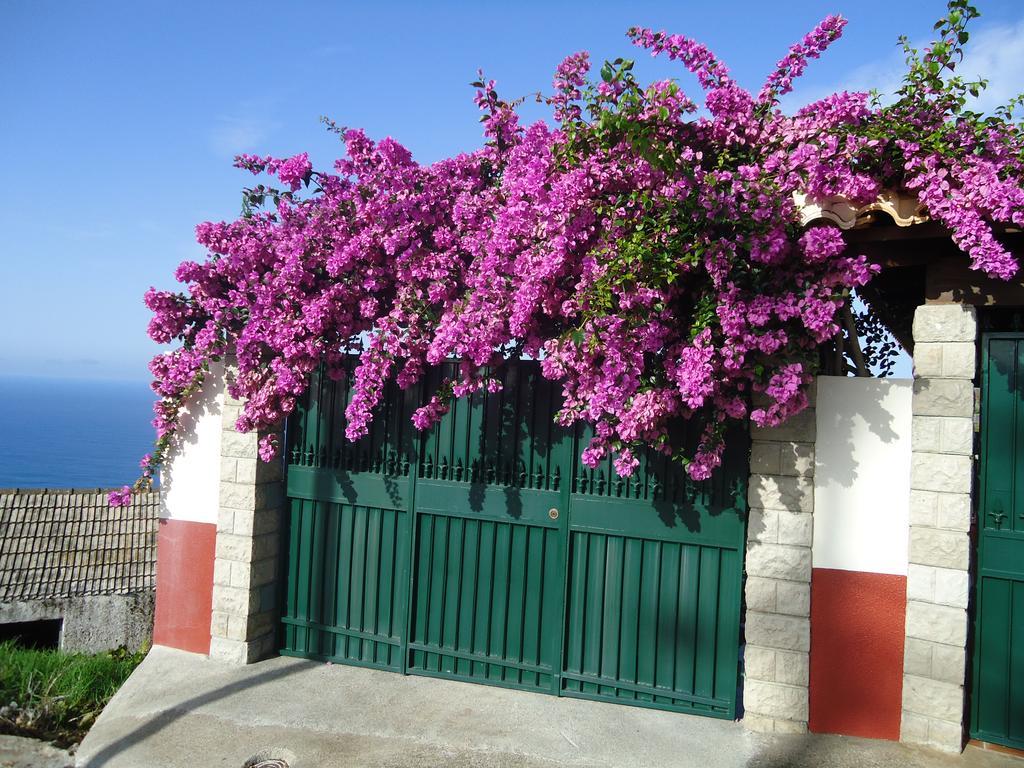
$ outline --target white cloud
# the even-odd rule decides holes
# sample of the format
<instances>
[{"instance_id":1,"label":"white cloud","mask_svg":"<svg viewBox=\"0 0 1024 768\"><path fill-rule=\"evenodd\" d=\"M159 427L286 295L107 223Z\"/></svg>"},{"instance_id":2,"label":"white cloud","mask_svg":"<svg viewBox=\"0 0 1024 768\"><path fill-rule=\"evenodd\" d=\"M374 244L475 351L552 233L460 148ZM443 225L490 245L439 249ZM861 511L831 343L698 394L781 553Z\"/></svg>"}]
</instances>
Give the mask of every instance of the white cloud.
<instances>
[{"instance_id":1,"label":"white cloud","mask_svg":"<svg viewBox=\"0 0 1024 768\"><path fill-rule=\"evenodd\" d=\"M240 153L251 152L260 148L274 131L277 125L268 120L251 116L219 116L210 133L210 145L217 154L233 156Z\"/></svg>"},{"instance_id":2,"label":"white cloud","mask_svg":"<svg viewBox=\"0 0 1024 768\"><path fill-rule=\"evenodd\" d=\"M1016 23L983 28L973 36L969 42L960 74L970 79L980 76L989 79L989 85L976 102L976 107L984 111L990 111L1024 90L1024 18Z\"/></svg>"},{"instance_id":3,"label":"white cloud","mask_svg":"<svg viewBox=\"0 0 1024 768\"><path fill-rule=\"evenodd\" d=\"M966 49L963 63L957 67L957 73L968 80L984 77L989 80L988 86L971 106L980 111L990 111L1024 90L1024 18L1016 22L984 26L973 32ZM783 111L790 112L837 91L869 91L874 89L885 95L891 95L900 87L906 68L902 48L897 48L890 55L858 66L845 75L840 82L824 87L798 88L782 100ZM913 46L921 50L928 45L927 41L917 41Z\"/></svg>"}]
</instances>

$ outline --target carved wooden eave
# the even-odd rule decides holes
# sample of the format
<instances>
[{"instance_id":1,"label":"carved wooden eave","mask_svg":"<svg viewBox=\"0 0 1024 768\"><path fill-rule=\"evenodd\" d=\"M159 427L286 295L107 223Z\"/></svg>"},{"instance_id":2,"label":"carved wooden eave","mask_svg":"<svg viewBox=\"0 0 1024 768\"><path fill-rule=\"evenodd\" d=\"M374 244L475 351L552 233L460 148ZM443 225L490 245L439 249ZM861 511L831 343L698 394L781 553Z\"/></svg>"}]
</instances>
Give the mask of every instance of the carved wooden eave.
<instances>
[{"instance_id":1,"label":"carved wooden eave","mask_svg":"<svg viewBox=\"0 0 1024 768\"><path fill-rule=\"evenodd\" d=\"M875 201L863 206L854 206L848 199L837 196L821 200L813 200L802 194L796 194L794 198L801 212L801 223L806 226L816 221L824 220L834 224L844 230L856 229L870 226L876 222L878 213L885 213L898 227L908 227L927 222L929 219L923 207L913 195L887 190L879 194Z\"/></svg>"},{"instance_id":2,"label":"carved wooden eave","mask_svg":"<svg viewBox=\"0 0 1024 768\"><path fill-rule=\"evenodd\" d=\"M908 247L908 241L921 237L936 237L938 225L931 220L915 196L886 189L873 201L864 205L855 205L845 198L836 196L821 200L799 194L794 196L804 228L819 222L837 226L845 232L847 241L857 241L856 250L887 269L869 283L857 291L869 305L908 353L913 351L912 320L914 307L923 302L924 271L894 270L890 267L906 266L908 254L912 253L911 262L925 257L925 251L915 246ZM850 369L858 375L869 375L860 350L855 330L848 326L845 341L856 365ZM837 369L843 370L844 337L838 337L835 352Z\"/></svg>"}]
</instances>

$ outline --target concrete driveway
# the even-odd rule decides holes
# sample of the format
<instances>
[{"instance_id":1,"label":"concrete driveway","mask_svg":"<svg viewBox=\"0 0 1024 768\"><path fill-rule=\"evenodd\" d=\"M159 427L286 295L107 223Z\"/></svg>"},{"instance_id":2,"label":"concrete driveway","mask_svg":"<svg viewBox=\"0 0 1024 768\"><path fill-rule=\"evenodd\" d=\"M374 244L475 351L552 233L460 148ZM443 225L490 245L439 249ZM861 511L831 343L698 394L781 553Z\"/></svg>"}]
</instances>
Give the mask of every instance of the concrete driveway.
<instances>
[{"instance_id":1,"label":"concrete driveway","mask_svg":"<svg viewBox=\"0 0 1024 768\"><path fill-rule=\"evenodd\" d=\"M226 766L238 768L272 758L283 759L290 768L449 766L455 768L549 768L556 766L732 768L736 767L877 768L930 767L1024 768L1024 760L971 748L963 756L950 756L891 743L830 736L764 736L749 734L737 723L624 706L561 698L491 687L281 658L245 667L231 667L194 654L155 647L105 710L76 753L78 767L159 768Z\"/></svg>"}]
</instances>

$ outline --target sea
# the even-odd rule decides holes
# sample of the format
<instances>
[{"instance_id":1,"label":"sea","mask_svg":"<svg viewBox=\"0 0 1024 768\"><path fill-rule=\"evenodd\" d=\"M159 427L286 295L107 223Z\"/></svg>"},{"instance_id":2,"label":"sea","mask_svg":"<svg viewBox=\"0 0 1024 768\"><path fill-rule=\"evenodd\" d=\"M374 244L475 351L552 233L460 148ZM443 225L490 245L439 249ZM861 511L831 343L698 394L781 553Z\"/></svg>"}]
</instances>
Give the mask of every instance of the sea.
<instances>
[{"instance_id":1,"label":"sea","mask_svg":"<svg viewBox=\"0 0 1024 768\"><path fill-rule=\"evenodd\" d=\"M145 381L104 381L0 376L0 488L110 488L130 484L139 476L139 459L152 449L154 433L150 424L155 396Z\"/></svg>"}]
</instances>

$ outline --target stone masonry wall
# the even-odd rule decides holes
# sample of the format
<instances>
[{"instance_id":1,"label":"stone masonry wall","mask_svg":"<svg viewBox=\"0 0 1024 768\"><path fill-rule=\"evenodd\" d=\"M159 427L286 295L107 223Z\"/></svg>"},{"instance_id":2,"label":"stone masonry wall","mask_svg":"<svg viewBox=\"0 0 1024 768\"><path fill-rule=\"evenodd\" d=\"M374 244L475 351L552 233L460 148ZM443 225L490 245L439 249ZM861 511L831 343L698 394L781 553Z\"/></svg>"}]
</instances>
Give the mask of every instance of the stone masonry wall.
<instances>
[{"instance_id":1,"label":"stone masonry wall","mask_svg":"<svg viewBox=\"0 0 1024 768\"><path fill-rule=\"evenodd\" d=\"M220 491L215 554L210 657L239 664L250 663L264 658L275 650L277 618L277 581L279 566L279 535L284 497L282 466L280 462L264 463L257 457L258 441L265 433L239 433L234 426L242 404L227 394L222 416Z\"/></svg>"},{"instance_id":2,"label":"stone masonry wall","mask_svg":"<svg viewBox=\"0 0 1024 768\"><path fill-rule=\"evenodd\" d=\"M909 557L901 741L960 752L963 743L969 586L971 507L974 440L974 387L977 325L974 307L959 305L925 305L917 308L912 329L915 339Z\"/></svg>"},{"instance_id":3,"label":"stone masonry wall","mask_svg":"<svg viewBox=\"0 0 1024 768\"><path fill-rule=\"evenodd\" d=\"M758 732L800 733L807 730L810 632L810 599L814 455L816 416L812 391L812 406L777 428L752 428L745 596L746 604L743 700L745 727Z\"/></svg>"}]
</instances>

